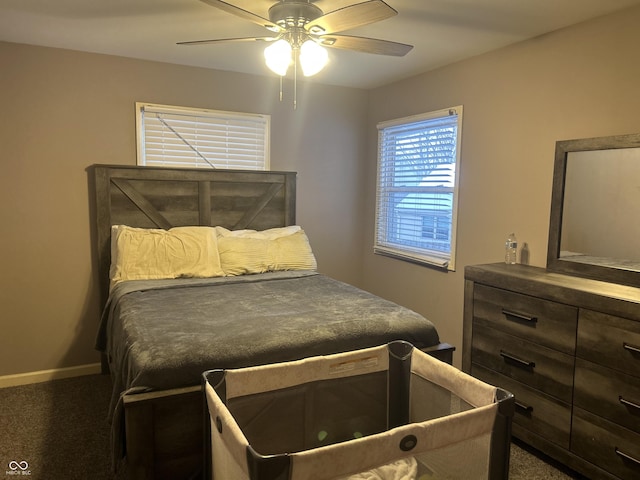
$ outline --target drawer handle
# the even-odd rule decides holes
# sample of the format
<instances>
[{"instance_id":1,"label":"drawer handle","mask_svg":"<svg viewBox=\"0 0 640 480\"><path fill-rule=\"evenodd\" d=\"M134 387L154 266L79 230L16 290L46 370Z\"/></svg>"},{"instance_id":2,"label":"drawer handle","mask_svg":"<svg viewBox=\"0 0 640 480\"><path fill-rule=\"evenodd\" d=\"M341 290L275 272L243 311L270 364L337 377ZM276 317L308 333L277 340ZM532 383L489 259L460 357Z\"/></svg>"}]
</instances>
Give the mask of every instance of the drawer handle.
<instances>
[{"instance_id":1,"label":"drawer handle","mask_svg":"<svg viewBox=\"0 0 640 480\"><path fill-rule=\"evenodd\" d=\"M532 323L536 323L537 321L537 317L523 314L504 309L502 309L502 314L506 316L508 318L510 317L519 320Z\"/></svg>"},{"instance_id":2,"label":"drawer handle","mask_svg":"<svg viewBox=\"0 0 640 480\"><path fill-rule=\"evenodd\" d=\"M615 447L615 453L619 456L625 460L631 461L632 462L639 466L640 466L640 460L639 460Z\"/></svg>"},{"instance_id":3,"label":"drawer handle","mask_svg":"<svg viewBox=\"0 0 640 480\"><path fill-rule=\"evenodd\" d=\"M535 367L535 362L522 359L516 356L506 352L500 349L500 354L505 361L510 361L515 363L519 366L532 369Z\"/></svg>"},{"instance_id":4,"label":"drawer handle","mask_svg":"<svg viewBox=\"0 0 640 480\"><path fill-rule=\"evenodd\" d=\"M630 407L634 408L640 411L640 404L624 399L622 396L619 396L619 402L624 405Z\"/></svg>"},{"instance_id":5,"label":"drawer handle","mask_svg":"<svg viewBox=\"0 0 640 480\"><path fill-rule=\"evenodd\" d=\"M629 344L625 342L623 344L623 348L633 353L640 353L640 347Z\"/></svg>"},{"instance_id":6,"label":"drawer handle","mask_svg":"<svg viewBox=\"0 0 640 480\"><path fill-rule=\"evenodd\" d=\"M522 403L518 401L515 401L514 405L515 403L516 408L522 411L521 413L526 413L524 414L530 415L533 411L533 406L527 405Z\"/></svg>"}]
</instances>

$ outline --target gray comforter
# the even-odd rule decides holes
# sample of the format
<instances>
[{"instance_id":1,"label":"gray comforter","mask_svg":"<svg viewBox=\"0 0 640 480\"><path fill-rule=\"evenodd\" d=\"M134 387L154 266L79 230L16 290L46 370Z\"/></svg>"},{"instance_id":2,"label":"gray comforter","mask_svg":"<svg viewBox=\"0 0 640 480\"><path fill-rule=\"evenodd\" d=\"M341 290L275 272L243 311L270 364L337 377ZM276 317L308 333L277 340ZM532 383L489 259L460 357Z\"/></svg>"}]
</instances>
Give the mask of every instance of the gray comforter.
<instances>
[{"instance_id":1,"label":"gray comforter","mask_svg":"<svg viewBox=\"0 0 640 480\"><path fill-rule=\"evenodd\" d=\"M125 282L116 286L109 302L97 343L98 348L107 353L112 371L117 376L123 390L138 386L150 391L199 384L203 370L215 368L232 368L277 362L380 345L398 339L407 340L420 349L437 344L440 340L433 324L417 313L352 286L313 272L277 272L266 274L206 279Z\"/></svg>"},{"instance_id":2,"label":"gray comforter","mask_svg":"<svg viewBox=\"0 0 640 480\"><path fill-rule=\"evenodd\" d=\"M202 371L216 368L235 368L297 359L381 345L399 339L408 341L420 349L439 343L438 333L432 323L413 311L349 285L314 272L299 271L204 279L190 279L122 282L114 288L104 312L97 340L97 348L107 354L114 382L112 406L114 414L121 405L121 396L125 393L167 389L200 384Z\"/></svg>"}]
</instances>

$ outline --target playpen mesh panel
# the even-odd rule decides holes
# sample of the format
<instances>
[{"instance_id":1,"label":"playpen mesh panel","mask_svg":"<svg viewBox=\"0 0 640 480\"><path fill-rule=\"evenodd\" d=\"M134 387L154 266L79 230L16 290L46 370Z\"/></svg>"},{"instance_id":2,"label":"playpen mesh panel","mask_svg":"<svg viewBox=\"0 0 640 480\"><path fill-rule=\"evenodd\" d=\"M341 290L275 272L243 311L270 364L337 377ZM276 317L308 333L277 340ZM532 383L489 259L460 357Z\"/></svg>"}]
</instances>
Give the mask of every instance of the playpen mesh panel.
<instances>
[{"instance_id":1,"label":"playpen mesh panel","mask_svg":"<svg viewBox=\"0 0 640 480\"><path fill-rule=\"evenodd\" d=\"M417 463L417 475L413 478L436 479L480 479L487 478L490 456L491 429L489 431L476 437L468 438L445 447L433 449L415 456ZM455 393L414 373L411 376L410 413L410 423L419 423L456 414L474 409L474 407Z\"/></svg>"},{"instance_id":2,"label":"playpen mesh panel","mask_svg":"<svg viewBox=\"0 0 640 480\"><path fill-rule=\"evenodd\" d=\"M262 455L269 455L302 451L378 433L387 430L387 371L351 377L331 379L313 382L285 389L228 399L227 407L237 422L252 448Z\"/></svg>"},{"instance_id":3,"label":"playpen mesh panel","mask_svg":"<svg viewBox=\"0 0 640 480\"><path fill-rule=\"evenodd\" d=\"M416 423L434 419L473 409L473 406L461 398L455 393L428 380L416 374L412 374L410 388L410 421Z\"/></svg>"},{"instance_id":4,"label":"playpen mesh panel","mask_svg":"<svg viewBox=\"0 0 640 480\"><path fill-rule=\"evenodd\" d=\"M446 447L433 449L414 456L417 461L418 473L415 479L433 479L480 480L488 478L490 455L491 431L478 437L470 438Z\"/></svg>"}]
</instances>

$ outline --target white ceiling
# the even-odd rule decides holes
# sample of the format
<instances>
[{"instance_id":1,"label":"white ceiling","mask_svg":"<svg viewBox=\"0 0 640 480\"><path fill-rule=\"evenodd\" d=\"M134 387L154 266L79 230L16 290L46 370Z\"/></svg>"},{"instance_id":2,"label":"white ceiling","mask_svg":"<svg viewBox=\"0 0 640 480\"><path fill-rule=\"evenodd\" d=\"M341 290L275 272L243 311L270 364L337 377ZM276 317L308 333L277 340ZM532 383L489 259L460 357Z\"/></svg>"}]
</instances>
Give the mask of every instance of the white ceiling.
<instances>
[{"instance_id":1,"label":"white ceiling","mask_svg":"<svg viewBox=\"0 0 640 480\"><path fill-rule=\"evenodd\" d=\"M272 75L264 65L262 54L265 44L256 42L191 46L178 46L175 42L204 39L269 35L266 29L196 0L0 0L0 40L107 54L262 75ZM638 4L640 0L385 0L400 13L387 20L344 32L350 35L366 36L415 45L414 49L404 57L392 57L330 49L330 65L312 80L328 84L366 88L379 86L580 22ZM268 18L267 9L276 0L225 0ZM363 0L331 0L332 5L357 3ZM316 0L319 7L327 0Z\"/></svg>"}]
</instances>

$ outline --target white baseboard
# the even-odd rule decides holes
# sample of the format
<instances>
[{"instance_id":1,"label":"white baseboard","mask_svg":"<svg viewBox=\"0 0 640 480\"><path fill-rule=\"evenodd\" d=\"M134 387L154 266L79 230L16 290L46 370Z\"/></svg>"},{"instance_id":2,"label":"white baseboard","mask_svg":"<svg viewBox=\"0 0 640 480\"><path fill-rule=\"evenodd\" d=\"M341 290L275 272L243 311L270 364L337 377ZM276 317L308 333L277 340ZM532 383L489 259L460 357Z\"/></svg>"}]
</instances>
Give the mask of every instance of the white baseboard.
<instances>
[{"instance_id":1,"label":"white baseboard","mask_svg":"<svg viewBox=\"0 0 640 480\"><path fill-rule=\"evenodd\" d=\"M101 363L95 363L71 367L47 370L0 376L0 388L24 385L48 381L101 373Z\"/></svg>"}]
</instances>

